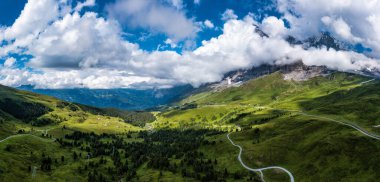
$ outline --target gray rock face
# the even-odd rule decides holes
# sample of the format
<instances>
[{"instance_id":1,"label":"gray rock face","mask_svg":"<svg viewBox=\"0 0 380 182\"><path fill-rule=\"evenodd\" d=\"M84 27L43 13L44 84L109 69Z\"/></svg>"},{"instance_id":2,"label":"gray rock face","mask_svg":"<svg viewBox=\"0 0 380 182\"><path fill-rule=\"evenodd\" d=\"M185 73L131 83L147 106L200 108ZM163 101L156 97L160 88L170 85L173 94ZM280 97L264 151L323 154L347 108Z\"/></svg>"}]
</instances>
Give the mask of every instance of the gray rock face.
<instances>
[{"instance_id":1,"label":"gray rock face","mask_svg":"<svg viewBox=\"0 0 380 182\"><path fill-rule=\"evenodd\" d=\"M285 72L284 75L284 80L303 81L305 81L311 78L319 76L324 76L329 74L323 67L313 66L309 67L306 68L308 69L297 69L289 72Z\"/></svg>"},{"instance_id":2,"label":"gray rock face","mask_svg":"<svg viewBox=\"0 0 380 182\"><path fill-rule=\"evenodd\" d=\"M295 63L286 65L265 65L257 67L254 67L250 69L233 71L226 74L223 80L219 82L213 83L206 86L210 89L217 92L232 87L238 87L248 81L252 79L256 78L273 73L279 71L284 74L284 80L305 81L311 78L318 76L322 76L327 75L332 72L324 66L307 66L300 61Z\"/></svg>"},{"instance_id":3,"label":"gray rock face","mask_svg":"<svg viewBox=\"0 0 380 182\"><path fill-rule=\"evenodd\" d=\"M327 67L323 66L307 66L300 61L292 64L284 65L266 65L249 69L250 70L240 70L228 73L225 78L230 77L233 83L244 82L249 80L255 78L272 73L279 71L285 75L285 80L290 80L301 81L309 79L317 76L329 74L331 71Z\"/></svg>"},{"instance_id":4,"label":"gray rock face","mask_svg":"<svg viewBox=\"0 0 380 182\"><path fill-rule=\"evenodd\" d=\"M328 75L333 71L328 70L327 67L323 66L309 66L305 65L301 62L298 62L296 63L288 66L291 67L280 71L282 72L284 76L284 80L303 81L305 81L311 78L319 76L324 76Z\"/></svg>"}]
</instances>

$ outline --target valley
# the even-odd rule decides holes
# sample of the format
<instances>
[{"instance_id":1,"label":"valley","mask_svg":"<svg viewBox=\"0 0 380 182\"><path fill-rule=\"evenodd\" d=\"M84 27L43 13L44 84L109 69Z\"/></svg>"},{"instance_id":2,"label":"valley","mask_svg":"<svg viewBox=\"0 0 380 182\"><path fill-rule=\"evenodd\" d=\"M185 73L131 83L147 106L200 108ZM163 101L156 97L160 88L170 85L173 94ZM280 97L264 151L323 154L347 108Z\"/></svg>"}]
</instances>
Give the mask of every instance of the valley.
<instances>
[{"instance_id":1,"label":"valley","mask_svg":"<svg viewBox=\"0 0 380 182\"><path fill-rule=\"evenodd\" d=\"M166 108L152 112L131 112L114 109L101 109L63 101L50 97L4 87L0 89L1 93L0 166L0 180L5 181L68 181L242 181L374 181L379 178L380 150L379 134L380 96L377 91L380 87L380 81L350 73L334 72L328 75L314 77L304 81L284 80L282 72L273 73L249 80L240 86L227 88L220 90L204 89Z\"/></svg>"},{"instance_id":2,"label":"valley","mask_svg":"<svg viewBox=\"0 0 380 182\"><path fill-rule=\"evenodd\" d=\"M314 1L310 0L41 0L0 0L0 182L240 182L380 182L380 25L380 0L345 1L341 0Z\"/></svg>"}]
</instances>

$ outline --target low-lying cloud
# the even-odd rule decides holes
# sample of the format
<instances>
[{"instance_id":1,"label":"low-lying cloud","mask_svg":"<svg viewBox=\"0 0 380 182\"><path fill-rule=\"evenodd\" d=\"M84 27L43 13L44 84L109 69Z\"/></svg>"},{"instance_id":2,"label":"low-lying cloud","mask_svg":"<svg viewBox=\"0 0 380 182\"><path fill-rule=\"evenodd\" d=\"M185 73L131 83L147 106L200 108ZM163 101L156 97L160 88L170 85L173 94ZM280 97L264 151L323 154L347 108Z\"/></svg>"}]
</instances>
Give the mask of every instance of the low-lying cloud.
<instances>
[{"instance_id":1,"label":"low-lying cloud","mask_svg":"<svg viewBox=\"0 0 380 182\"><path fill-rule=\"evenodd\" d=\"M312 0L277 0L279 13L280 12L284 14L283 18L287 20L291 26L289 32L300 39L306 38L315 35L321 31L327 31L331 33L336 37L344 41L355 44L356 43L360 43L374 50L369 55L380 58L380 1L376 0L320 0L316 1Z\"/></svg>"}]
</instances>

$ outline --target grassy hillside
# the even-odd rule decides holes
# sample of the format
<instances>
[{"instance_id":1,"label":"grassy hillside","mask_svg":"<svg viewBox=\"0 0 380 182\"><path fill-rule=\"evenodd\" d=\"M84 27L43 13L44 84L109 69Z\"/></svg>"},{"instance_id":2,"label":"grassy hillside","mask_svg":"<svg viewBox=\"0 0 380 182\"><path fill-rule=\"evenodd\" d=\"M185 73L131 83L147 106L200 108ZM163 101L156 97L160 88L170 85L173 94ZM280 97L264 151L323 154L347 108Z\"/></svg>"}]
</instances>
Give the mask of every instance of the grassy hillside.
<instances>
[{"instance_id":1,"label":"grassy hillside","mask_svg":"<svg viewBox=\"0 0 380 182\"><path fill-rule=\"evenodd\" d=\"M229 88L219 92L204 92L193 95L181 102L179 106L157 115L158 120L153 123L155 127L174 128L214 128L226 131L241 131L230 136L244 148L243 158L250 167L263 167L273 165L279 165L285 167L293 173L297 181L376 181L379 177L380 169L378 165L380 141L369 138L353 128L331 121L332 119L356 125L372 133L380 134L380 127L374 127L380 125L380 82L376 80L364 84L360 83L372 79L366 77L345 73L336 72L324 77L316 77L304 82L285 81L281 73L277 72L248 82L239 87ZM215 148L205 148L201 149L212 156L216 156L226 163L231 163L230 158L237 154L238 149L230 145L225 135L214 136L218 144ZM264 173L266 181L284 181L289 177L280 171L269 170ZM195 106L192 108L182 109L189 105Z\"/></svg>"},{"instance_id":2,"label":"grassy hillside","mask_svg":"<svg viewBox=\"0 0 380 182\"><path fill-rule=\"evenodd\" d=\"M380 134L380 130L374 126L380 125L380 95L378 91L380 87L380 82L377 80L363 84L359 83L372 79L361 76L345 73L341 73L337 72L325 77L316 77L304 82L287 81L283 80L281 72L277 72L248 82L240 87L235 87L224 90L220 92L207 92L194 95L182 101L181 104L188 103L195 103L199 105L247 105L264 106L278 109L297 110L315 114L338 118L342 120L356 124L370 131Z\"/></svg>"},{"instance_id":3,"label":"grassy hillside","mask_svg":"<svg viewBox=\"0 0 380 182\"><path fill-rule=\"evenodd\" d=\"M3 126L0 132L0 136L5 136L10 134L9 131L16 132L19 130L31 131L32 129L37 130L43 130L65 126L67 128L82 131L87 131L99 133L120 133L141 130L145 123L154 121L154 117L152 114L145 112L131 112L114 109L99 109L92 107L61 101L55 98L18 90L3 86L0 86L0 120Z\"/></svg>"},{"instance_id":4,"label":"grassy hillside","mask_svg":"<svg viewBox=\"0 0 380 182\"><path fill-rule=\"evenodd\" d=\"M178 105L161 112L155 112L151 115L144 112L129 112L110 109L102 109L64 102L48 97L15 90L5 87L1 88L0 103L0 141L11 134L15 136L0 143L0 181L173 181L260 181L259 174L250 172L241 166L237 159L239 150L228 141L226 135L230 131L232 140L243 148L242 159L249 167L256 168L270 166L281 166L291 171L296 181L375 181L380 178L380 142L334 120L357 125L372 133L380 133L379 128L374 126L380 125L379 80L361 84L370 78L344 73L336 73L323 77L316 77L304 82L284 81L281 73L277 72L248 82L239 87L229 88L219 92L200 92L185 99ZM288 181L289 177L280 170L264 170L264 181ZM19 108L17 112L9 108Z\"/></svg>"},{"instance_id":5,"label":"grassy hillside","mask_svg":"<svg viewBox=\"0 0 380 182\"><path fill-rule=\"evenodd\" d=\"M367 137L358 132L347 127L330 122L318 119L313 119L300 115L285 115L263 124L254 125L254 129L247 129L232 135L233 139L244 148L243 158L249 165L255 167L263 167L273 165L277 165L285 167L290 170L298 181L376 181L379 177L379 164L380 160L379 156L380 142ZM282 176L279 178L274 175L267 175L267 178L276 181L282 181L288 178Z\"/></svg>"},{"instance_id":6,"label":"grassy hillside","mask_svg":"<svg viewBox=\"0 0 380 182\"><path fill-rule=\"evenodd\" d=\"M155 117L149 113L143 112L130 112L111 109L102 109L61 101L54 98L17 90L6 87L0 87L1 116L0 127L0 181L116 181L238 181L250 179L258 182L258 176L238 167L238 163L233 159L229 160L236 165L231 167L226 163L219 164L215 157L207 156L200 149L205 148L213 148L213 143L209 141L209 137L223 135L219 131L209 130L170 130L161 129L154 132L145 130L142 126L153 121ZM208 116L211 122L212 117Z\"/></svg>"}]
</instances>

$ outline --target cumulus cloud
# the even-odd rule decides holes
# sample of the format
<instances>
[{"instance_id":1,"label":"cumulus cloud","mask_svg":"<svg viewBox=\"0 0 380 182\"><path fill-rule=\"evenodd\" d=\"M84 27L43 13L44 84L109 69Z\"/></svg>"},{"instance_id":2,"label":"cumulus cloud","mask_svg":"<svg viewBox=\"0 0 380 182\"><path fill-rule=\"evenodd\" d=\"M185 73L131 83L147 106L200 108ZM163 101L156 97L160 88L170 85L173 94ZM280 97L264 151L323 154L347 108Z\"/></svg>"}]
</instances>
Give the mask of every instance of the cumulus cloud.
<instances>
[{"instance_id":1,"label":"cumulus cloud","mask_svg":"<svg viewBox=\"0 0 380 182\"><path fill-rule=\"evenodd\" d=\"M205 26L210 29L213 29L215 27L213 23L209 20L208 19L203 22L204 26Z\"/></svg>"},{"instance_id":2,"label":"cumulus cloud","mask_svg":"<svg viewBox=\"0 0 380 182\"><path fill-rule=\"evenodd\" d=\"M131 56L132 49L138 46L121 40L121 30L116 22L108 21L102 18L98 18L97 14L89 12L81 16L78 13L68 14L61 19L56 21L52 24L31 43L28 52L35 57L29 62L29 66L33 67L52 68L70 68L74 69L83 68L97 67L111 64L123 64L123 60L128 60Z\"/></svg>"},{"instance_id":3,"label":"cumulus cloud","mask_svg":"<svg viewBox=\"0 0 380 182\"><path fill-rule=\"evenodd\" d=\"M57 17L58 13L58 3L54 0L29 0L26 4L24 9L11 27L5 29L4 34L4 40L11 40L24 37L30 35L30 34L34 35L40 32L52 21Z\"/></svg>"},{"instance_id":4,"label":"cumulus cloud","mask_svg":"<svg viewBox=\"0 0 380 182\"><path fill-rule=\"evenodd\" d=\"M165 41L165 45L166 44L170 45L171 48L176 48L177 46L177 45L174 41L170 39L166 39Z\"/></svg>"},{"instance_id":5,"label":"cumulus cloud","mask_svg":"<svg viewBox=\"0 0 380 182\"><path fill-rule=\"evenodd\" d=\"M0 56L5 56L9 53L14 52L20 52L19 47L28 46L34 38L38 36L38 34L46 28L50 23L56 19L59 13L58 10L58 2L54 0L29 0L26 4L23 10L20 15L15 21L13 25L2 30L0 30L0 42L4 41L9 42L13 42L11 45L5 46L0 49Z\"/></svg>"},{"instance_id":6,"label":"cumulus cloud","mask_svg":"<svg viewBox=\"0 0 380 182\"><path fill-rule=\"evenodd\" d=\"M236 19L239 17L233 12L235 11L231 9L227 9L222 15L222 18L221 19L225 21L232 19Z\"/></svg>"},{"instance_id":7,"label":"cumulus cloud","mask_svg":"<svg viewBox=\"0 0 380 182\"><path fill-rule=\"evenodd\" d=\"M380 59L380 24L377 22L380 22L380 1L374 0L363 0L359 1L355 0L322 0L318 1L308 0L278 0L278 10L284 14L284 18L288 21L291 27L290 30L291 34L296 37L302 39L315 35L322 30L328 31L339 38L350 43L360 43L374 50L369 54Z\"/></svg>"},{"instance_id":8,"label":"cumulus cloud","mask_svg":"<svg viewBox=\"0 0 380 182\"><path fill-rule=\"evenodd\" d=\"M199 29L196 22L192 19L187 18L184 12L175 8L169 6L165 6L161 4L157 1L145 0L118 0L113 4L112 4L107 7L107 11L110 17L117 19L120 23L125 24L129 26L150 29L151 31L155 31L159 33L163 33L169 36L173 40L178 41L190 38L194 38ZM171 1L174 2L180 2L178 1Z\"/></svg>"},{"instance_id":9,"label":"cumulus cloud","mask_svg":"<svg viewBox=\"0 0 380 182\"><path fill-rule=\"evenodd\" d=\"M94 68L83 70L67 70L63 71L57 70L44 70L43 73L32 73L25 69L20 69L16 68L12 69L8 68L3 68L5 69L0 69L0 74L2 77L0 84L12 86L18 86L31 84L38 88L50 88L54 89L65 88L87 88L100 89L121 88L130 87L135 83L156 83L158 87L163 86L163 87L167 84L172 85L171 81L157 79L148 77L130 75L130 74L124 71L117 70L111 69L98 69Z\"/></svg>"},{"instance_id":10,"label":"cumulus cloud","mask_svg":"<svg viewBox=\"0 0 380 182\"><path fill-rule=\"evenodd\" d=\"M95 6L95 0L86 0L83 2L78 2L75 8L74 9L79 12L80 11L85 7L90 7Z\"/></svg>"},{"instance_id":11,"label":"cumulus cloud","mask_svg":"<svg viewBox=\"0 0 380 182\"><path fill-rule=\"evenodd\" d=\"M351 28L341 17L337 19L332 19L331 17L325 16L321 18L321 20L325 25L329 27L329 32L335 32L339 39L340 38L346 41L354 43L360 42L363 41L359 38L352 35Z\"/></svg>"},{"instance_id":12,"label":"cumulus cloud","mask_svg":"<svg viewBox=\"0 0 380 182\"><path fill-rule=\"evenodd\" d=\"M75 87L98 88L112 88L148 86L168 86L178 84L191 84L196 87L206 83L219 81L223 78L225 73L238 69L243 69L264 64L279 65L292 63L300 60L309 65L325 65L330 68L343 71L367 68L380 68L379 60L351 51L339 51L323 48L314 48L306 49L298 45L291 45L284 39L284 35L298 30L293 26L289 29L284 26L283 20L275 17L267 17L261 22L256 22L251 14L242 19L238 19L232 10L225 12L225 23L220 35L203 42L198 48L180 53L173 51L147 51L140 49L138 45L121 38L123 33L119 23L114 20L102 18L98 14L91 12L86 12L81 15L77 12L68 12L63 17L59 11L54 18L48 19L50 23L41 25L37 36L32 36L28 43L21 47L25 53L34 57L26 63L27 67L21 68L4 65L0 70L0 84L15 86L27 84L35 85L39 88L71 88ZM146 8L148 1L128 1L115 2L131 3L138 10ZM318 16L321 26L338 23L336 26L343 26L338 18L325 19L324 23ZM340 33L345 36L349 32L359 38L351 26ZM258 25L269 35L263 38L256 31ZM176 42L169 37L165 43L174 47ZM12 46L14 42L9 42L7 45L0 47L0 51ZM375 21L377 17L369 17L368 21ZM342 19L349 26L348 20ZM179 25L181 30L186 29ZM26 26L21 24L17 26ZM37 1L29 0L36 3Z\"/></svg>"},{"instance_id":13,"label":"cumulus cloud","mask_svg":"<svg viewBox=\"0 0 380 182\"><path fill-rule=\"evenodd\" d=\"M278 17L271 16L264 19L261 24L261 29L266 33L271 36L275 37L278 36L282 36L286 35L287 31L287 28L286 28L283 20L276 18Z\"/></svg>"},{"instance_id":14,"label":"cumulus cloud","mask_svg":"<svg viewBox=\"0 0 380 182\"><path fill-rule=\"evenodd\" d=\"M4 68L0 68L0 84L4 85L13 86L17 86L30 84L31 83L30 81L29 83L27 78L29 78L31 74L28 70L24 69L10 68L6 67Z\"/></svg>"},{"instance_id":15,"label":"cumulus cloud","mask_svg":"<svg viewBox=\"0 0 380 182\"><path fill-rule=\"evenodd\" d=\"M11 57L9 58L7 58L4 63L4 67L8 67L7 68L11 67L15 64L16 60L15 58Z\"/></svg>"}]
</instances>

